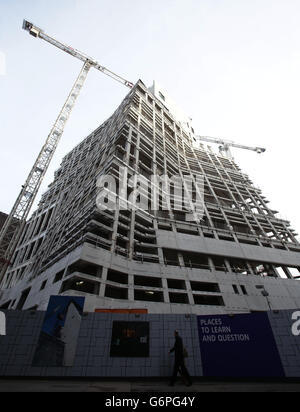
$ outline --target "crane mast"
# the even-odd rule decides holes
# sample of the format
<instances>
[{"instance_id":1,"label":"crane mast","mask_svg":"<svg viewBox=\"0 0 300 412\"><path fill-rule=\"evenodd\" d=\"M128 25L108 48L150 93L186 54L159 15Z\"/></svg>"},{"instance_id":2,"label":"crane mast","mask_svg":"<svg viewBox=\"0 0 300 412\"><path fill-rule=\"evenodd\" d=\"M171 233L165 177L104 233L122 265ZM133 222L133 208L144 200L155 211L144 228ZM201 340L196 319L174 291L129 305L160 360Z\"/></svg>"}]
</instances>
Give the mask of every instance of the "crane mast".
<instances>
[{"instance_id":1,"label":"crane mast","mask_svg":"<svg viewBox=\"0 0 300 412\"><path fill-rule=\"evenodd\" d=\"M129 88L133 88L133 83L130 82L101 65L97 61L82 53L60 42L49 36L42 30L24 19L23 24L23 29L29 32L32 36L40 38L77 58L83 62L83 66L57 118L36 160L17 198L7 219L0 232L0 290L7 270L12 263L12 258L25 227L26 221L39 189L62 135L67 121L78 97L91 67L93 67Z\"/></svg>"}]
</instances>

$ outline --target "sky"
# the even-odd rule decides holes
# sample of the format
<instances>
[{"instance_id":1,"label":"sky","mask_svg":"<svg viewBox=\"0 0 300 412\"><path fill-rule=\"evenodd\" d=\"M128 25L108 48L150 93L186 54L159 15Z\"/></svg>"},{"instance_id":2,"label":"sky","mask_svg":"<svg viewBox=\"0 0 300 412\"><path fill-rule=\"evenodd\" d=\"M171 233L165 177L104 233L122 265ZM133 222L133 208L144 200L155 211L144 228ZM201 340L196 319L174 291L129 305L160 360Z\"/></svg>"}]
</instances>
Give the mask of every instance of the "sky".
<instances>
[{"instance_id":1,"label":"sky","mask_svg":"<svg viewBox=\"0 0 300 412\"><path fill-rule=\"evenodd\" d=\"M300 0L55 0L0 0L0 194L0 211L9 213L30 170L82 66L81 62L40 39L35 39L22 29L22 22L24 18L34 23L48 34L96 59L99 63L134 83L140 79L149 87L155 79L193 120L193 126L197 134L225 138L247 145L265 147L267 152L260 154L246 150L233 149L235 161L270 201L271 208L280 212L278 216L289 220L296 232L300 233L299 157L300 141ZM67 124L61 140L38 195L38 199L53 179L53 173L59 166L63 156L111 115L128 92L127 88L95 70L91 70Z\"/></svg>"}]
</instances>

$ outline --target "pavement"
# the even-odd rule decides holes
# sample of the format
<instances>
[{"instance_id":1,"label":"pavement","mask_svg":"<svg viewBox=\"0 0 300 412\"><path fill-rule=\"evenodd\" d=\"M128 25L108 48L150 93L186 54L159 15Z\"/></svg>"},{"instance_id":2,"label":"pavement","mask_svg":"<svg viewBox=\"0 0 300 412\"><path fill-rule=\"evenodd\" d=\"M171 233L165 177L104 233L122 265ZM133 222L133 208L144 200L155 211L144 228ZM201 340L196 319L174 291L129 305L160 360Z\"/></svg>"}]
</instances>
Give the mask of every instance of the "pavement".
<instances>
[{"instance_id":1,"label":"pavement","mask_svg":"<svg viewBox=\"0 0 300 412\"><path fill-rule=\"evenodd\" d=\"M109 393L108 392L119 393L124 392L137 393L178 393L182 392L186 393L209 392L300 392L300 382L291 381L271 382L248 382L210 381L196 380L191 387L184 386L183 382L179 381L172 387L168 386L168 381L156 380L122 380L80 379L19 379L21 378L12 379L0 378L0 392L101 392Z\"/></svg>"}]
</instances>

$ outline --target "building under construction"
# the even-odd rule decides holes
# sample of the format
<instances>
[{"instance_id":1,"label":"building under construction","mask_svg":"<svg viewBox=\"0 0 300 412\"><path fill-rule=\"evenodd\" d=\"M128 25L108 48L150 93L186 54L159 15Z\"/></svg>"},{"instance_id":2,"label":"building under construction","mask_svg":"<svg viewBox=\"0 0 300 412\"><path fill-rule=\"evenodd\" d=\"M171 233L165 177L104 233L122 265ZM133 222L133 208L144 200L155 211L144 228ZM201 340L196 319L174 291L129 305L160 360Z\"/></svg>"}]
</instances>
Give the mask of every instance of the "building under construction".
<instances>
[{"instance_id":1,"label":"building under construction","mask_svg":"<svg viewBox=\"0 0 300 412\"><path fill-rule=\"evenodd\" d=\"M175 109L164 92L157 87L149 89L139 80L113 115L64 157L47 191L42 196L37 209L26 224L11 264L1 285L0 304L2 309L32 309L45 310L51 295L74 295L85 296L85 311L124 309L133 309L151 313L219 314L300 308L300 245L287 221L277 218L276 212L268 207L268 201L233 160L195 142L195 134L189 120ZM191 218L192 203L179 210L174 207L174 193L170 195L170 208L123 208L118 202L115 208L98 208L97 199L102 189L97 183L102 176L112 176L119 186L125 174L129 176L141 176L148 182L151 176L183 176L193 181L198 174L203 177L204 204L201 220ZM159 191L159 205L163 202Z\"/></svg>"},{"instance_id":2,"label":"building under construction","mask_svg":"<svg viewBox=\"0 0 300 412\"><path fill-rule=\"evenodd\" d=\"M6 214L2 212L0 212L0 231L3 226L7 218L7 214Z\"/></svg>"}]
</instances>

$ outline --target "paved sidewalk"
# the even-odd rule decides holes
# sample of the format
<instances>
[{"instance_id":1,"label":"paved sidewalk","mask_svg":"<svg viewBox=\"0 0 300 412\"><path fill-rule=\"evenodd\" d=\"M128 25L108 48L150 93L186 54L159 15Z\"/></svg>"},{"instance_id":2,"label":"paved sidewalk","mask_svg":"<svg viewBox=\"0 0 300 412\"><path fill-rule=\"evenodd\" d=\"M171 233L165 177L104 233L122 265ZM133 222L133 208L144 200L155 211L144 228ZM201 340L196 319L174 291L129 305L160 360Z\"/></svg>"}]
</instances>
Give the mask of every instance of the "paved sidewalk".
<instances>
[{"instance_id":1,"label":"paved sidewalk","mask_svg":"<svg viewBox=\"0 0 300 412\"><path fill-rule=\"evenodd\" d=\"M191 392L300 392L300 382L224 382L196 381L192 386L187 387L180 381L172 387L168 386L168 381L152 380L132 380L128 381L124 380L113 380L109 381L101 380L69 380L71 379L60 380L20 379L0 379L0 392L116 392L147 393L157 392L162 393L166 392L170 393Z\"/></svg>"}]
</instances>

